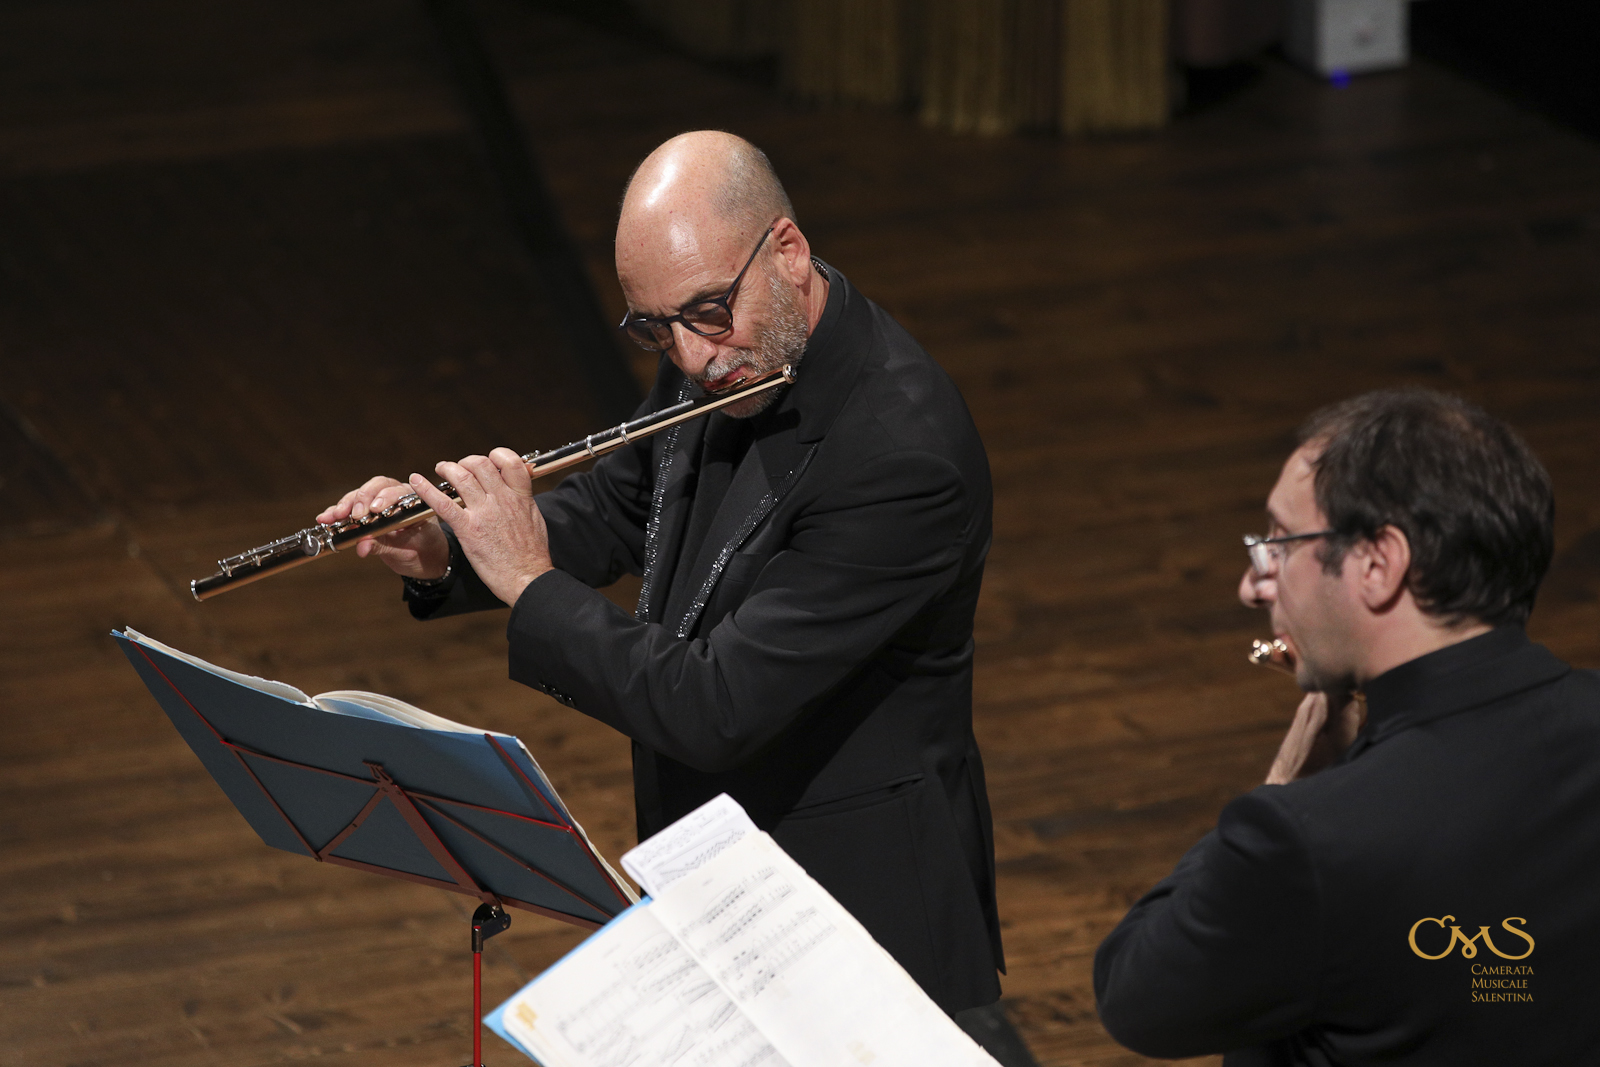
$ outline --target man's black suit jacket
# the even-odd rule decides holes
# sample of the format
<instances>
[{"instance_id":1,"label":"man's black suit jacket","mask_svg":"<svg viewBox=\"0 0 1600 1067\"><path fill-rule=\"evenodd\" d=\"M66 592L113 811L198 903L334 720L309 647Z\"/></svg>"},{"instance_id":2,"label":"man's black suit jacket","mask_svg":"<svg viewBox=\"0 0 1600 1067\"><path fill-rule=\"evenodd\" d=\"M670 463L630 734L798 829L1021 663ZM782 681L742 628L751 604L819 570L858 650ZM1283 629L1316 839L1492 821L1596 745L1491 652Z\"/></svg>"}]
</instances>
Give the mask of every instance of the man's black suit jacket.
<instances>
[{"instance_id":1,"label":"man's black suit jacket","mask_svg":"<svg viewBox=\"0 0 1600 1067\"><path fill-rule=\"evenodd\" d=\"M824 264L831 280L828 302L801 360L798 381L749 424L754 435L712 516L695 516L703 542L685 546L705 434L725 416L696 420L617 451L538 498L557 569L532 582L513 607L508 629L511 677L541 690L632 737L640 839L725 791L856 916L941 1006L950 1012L996 1001L1003 962L995 903L991 817L971 720L973 617L991 532L992 496L987 457L955 385L900 326ZM412 606L423 617L496 604L453 546L451 587ZM660 409L690 394L684 377L665 359L642 411ZM594 591L625 573L645 577L636 619Z\"/></svg>"},{"instance_id":2,"label":"man's black suit jacket","mask_svg":"<svg viewBox=\"0 0 1600 1067\"><path fill-rule=\"evenodd\" d=\"M1593 1006L1600 979L1600 675L1574 670L1509 626L1431 653L1387 672L1367 685L1368 721L1343 763L1286 786L1262 786L1227 806L1216 829L1129 912L1096 953L1095 984L1102 1020L1117 1040L1149 1056L1184 1057L1231 1050L1226 1065L1567 1065L1600 1063L1600 1013Z\"/></svg>"}]
</instances>

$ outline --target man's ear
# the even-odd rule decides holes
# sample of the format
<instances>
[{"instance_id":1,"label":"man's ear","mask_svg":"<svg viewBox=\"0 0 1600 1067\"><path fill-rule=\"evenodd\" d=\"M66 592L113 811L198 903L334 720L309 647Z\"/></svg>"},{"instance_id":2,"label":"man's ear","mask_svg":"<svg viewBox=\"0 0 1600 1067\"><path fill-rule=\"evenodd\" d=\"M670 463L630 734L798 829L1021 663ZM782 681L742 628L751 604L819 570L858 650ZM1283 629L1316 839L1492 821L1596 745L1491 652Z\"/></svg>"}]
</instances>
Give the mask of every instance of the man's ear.
<instances>
[{"instance_id":1,"label":"man's ear","mask_svg":"<svg viewBox=\"0 0 1600 1067\"><path fill-rule=\"evenodd\" d=\"M1403 531L1391 524L1380 529L1373 539L1359 543L1349 554L1349 562L1360 568L1357 575L1361 598L1369 610L1376 612L1385 611L1395 604L1406 587L1406 580L1411 560L1409 541Z\"/></svg>"},{"instance_id":2,"label":"man's ear","mask_svg":"<svg viewBox=\"0 0 1600 1067\"><path fill-rule=\"evenodd\" d=\"M801 284L810 274L810 250L808 241L793 220L785 217L778 221L770 238L776 252L777 266L781 277L795 285Z\"/></svg>"}]
</instances>

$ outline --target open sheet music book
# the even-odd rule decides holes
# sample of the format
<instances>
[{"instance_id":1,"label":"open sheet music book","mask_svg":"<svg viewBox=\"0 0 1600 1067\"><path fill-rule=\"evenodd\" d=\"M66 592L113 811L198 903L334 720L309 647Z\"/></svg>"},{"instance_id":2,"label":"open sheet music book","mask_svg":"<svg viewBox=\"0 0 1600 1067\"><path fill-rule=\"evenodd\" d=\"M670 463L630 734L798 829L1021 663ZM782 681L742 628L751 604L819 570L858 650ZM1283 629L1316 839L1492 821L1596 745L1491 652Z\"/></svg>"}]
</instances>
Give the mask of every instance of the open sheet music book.
<instances>
[{"instance_id":1,"label":"open sheet music book","mask_svg":"<svg viewBox=\"0 0 1600 1067\"><path fill-rule=\"evenodd\" d=\"M992 1067L996 1063L933 1002L866 930L767 835L754 827L737 804L724 794L627 854L622 863L653 895L623 913L485 1018L488 1025L545 1067Z\"/></svg>"},{"instance_id":2,"label":"open sheet music book","mask_svg":"<svg viewBox=\"0 0 1600 1067\"><path fill-rule=\"evenodd\" d=\"M224 668L147 636L130 627L114 634L146 648L155 650L237 684L309 708L314 707L334 714L349 715L418 728L480 735L483 730L456 722L383 694L354 690L336 690L310 697L296 687L284 682L261 678Z\"/></svg>"},{"instance_id":3,"label":"open sheet music book","mask_svg":"<svg viewBox=\"0 0 1600 1067\"><path fill-rule=\"evenodd\" d=\"M310 697L292 685L228 670L129 629L112 634L185 741L266 844L315 858L478 896L490 891L503 902L595 929L638 899L593 845L527 747L515 736L461 724L383 694L341 690Z\"/></svg>"}]
</instances>

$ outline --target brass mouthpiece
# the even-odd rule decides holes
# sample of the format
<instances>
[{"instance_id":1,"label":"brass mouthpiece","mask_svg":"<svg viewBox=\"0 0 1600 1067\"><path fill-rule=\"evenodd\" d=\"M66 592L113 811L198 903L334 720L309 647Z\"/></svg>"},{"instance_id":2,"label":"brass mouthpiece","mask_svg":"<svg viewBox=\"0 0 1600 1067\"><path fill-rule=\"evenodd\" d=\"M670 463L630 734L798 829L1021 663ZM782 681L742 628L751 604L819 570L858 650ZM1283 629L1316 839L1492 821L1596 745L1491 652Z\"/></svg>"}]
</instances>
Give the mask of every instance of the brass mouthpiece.
<instances>
[{"instance_id":1,"label":"brass mouthpiece","mask_svg":"<svg viewBox=\"0 0 1600 1067\"><path fill-rule=\"evenodd\" d=\"M1294 658L1285 642L1277 638L1269 640L1254 640L1247 656L1249 662L1255 665L1267 667L1291 675L1295 674Z\"/></svg>"}]
</instances>

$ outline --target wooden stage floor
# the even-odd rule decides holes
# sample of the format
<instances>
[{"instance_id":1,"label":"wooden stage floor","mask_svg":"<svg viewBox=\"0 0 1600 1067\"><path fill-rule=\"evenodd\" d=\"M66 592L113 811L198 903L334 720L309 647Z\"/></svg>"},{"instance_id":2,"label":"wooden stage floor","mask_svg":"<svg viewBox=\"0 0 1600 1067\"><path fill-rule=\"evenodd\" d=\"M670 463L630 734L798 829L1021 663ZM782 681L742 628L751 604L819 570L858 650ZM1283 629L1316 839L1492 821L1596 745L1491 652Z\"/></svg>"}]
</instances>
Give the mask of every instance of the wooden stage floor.
<instances>
[{"instance_id":1,"label":"wooden stage floor","mask_svg":"<svg viewBox=\"0 0 1600 1067\"><path fill-rule=\"evenodd\" d=\"M627 744L619 735L506 680L499 616L412 624L385 574L342 558L198 606L185 587L217 558L297 529L347 485L498 445L551 447L600 426L479 161L417 5L396 0L258 5L87 0L0 11L0 473L11 509L0 521L0 585L16 597L0 639L0 1065L244 1066L292 1061L437 1067L467 1058L470 996L466 903L445 893L313 864L262 846L193 759L105 634L125 624L227 665L317 690L369 687L525 739L610 858L633 844ZM1551 467L1558 491L1558 560L1531 629L1576 665L1600 665L1600 148L1426 63L1333 89L1271 61L1255 81L1155 136L1084 141L948 137L895 113L817 111L640 41L614 39L524 5L484 0L480 9L608 314L621 310L608 259L616 199L632 164L665 135L707 125L741 132L770 150L816 249L910 328L962 385L995 467L997 533L978 618L977 718L997 822L1008 1011L1046 1066L1136 1064L1097 1026L1089 977L1092 950L1119 914L1263 774L1296 699L1290 685L1243 662L1260 620L1233 600L1243 552L1296 424L1316 406L1374 387L1416 383L1461 392L1511 421ZM488 954L486 1002L493 1004L578 941L579 932L521 913Z\"/></svg>"}]
</instances>

